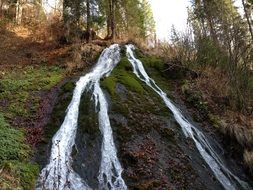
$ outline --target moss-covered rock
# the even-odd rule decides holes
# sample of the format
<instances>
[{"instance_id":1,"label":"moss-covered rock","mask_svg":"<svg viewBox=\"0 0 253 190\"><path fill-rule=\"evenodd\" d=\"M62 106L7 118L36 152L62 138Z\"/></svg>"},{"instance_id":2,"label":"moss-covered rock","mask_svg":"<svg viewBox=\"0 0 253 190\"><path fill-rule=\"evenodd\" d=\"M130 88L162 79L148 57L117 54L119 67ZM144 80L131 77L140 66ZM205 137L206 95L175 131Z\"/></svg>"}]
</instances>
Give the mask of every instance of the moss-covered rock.
<instances>
[{"instance_id":1,"label":"moss-covered rock","mask_svg":"<svg viewBox=\"0 0 253 190\"><path fill-rule=\"evenodd\" d=\"M144 89L142 85L140 80L132 73L132 67L130 63L126 57L123 57L121 60L112 72L110 77L107 78L101 81L101 86L105 89L113 96L115 95L116 83L120 83L123 84L129 88L133 91L143 94L145 90Z\"/></svg>"},{"instance_id":2,"label":"moss-covered rock","mask_svg":"<svg viewBox=\"0 0 253 190\"><path fill-rule=\"evenodd\" d=\"M138 57L146 67L149 67L157 69L159 71L160 71L164 70L165 66L164 61L161 59L157 57L153 56L148 56L146 57Z\"/></svg>"},{"instance_id":3,"label":"moss-covered rock","mask_svg":"<svg viewBox=\"0 0 253 190\"><path fill-rule=\"evenodd\" d=\"M61 88L63 90L62 93L70 93L74 90L75 86L75 83L71 81L68 81L68 82L64 84Z\"/></svg>"},{"instance_id":4,"label":"moss-covered rock","mask_svg":"<svg viewBox=\"0 0 253 190\"><path fill-rule=\"evenodd\" d=\"M102 81L101 84L102 88L106 89L110 94L110 95L114 96L115 95L115 91L117 79L113 76L109 76L109 77Z\"/></svg>"}]
</instances>

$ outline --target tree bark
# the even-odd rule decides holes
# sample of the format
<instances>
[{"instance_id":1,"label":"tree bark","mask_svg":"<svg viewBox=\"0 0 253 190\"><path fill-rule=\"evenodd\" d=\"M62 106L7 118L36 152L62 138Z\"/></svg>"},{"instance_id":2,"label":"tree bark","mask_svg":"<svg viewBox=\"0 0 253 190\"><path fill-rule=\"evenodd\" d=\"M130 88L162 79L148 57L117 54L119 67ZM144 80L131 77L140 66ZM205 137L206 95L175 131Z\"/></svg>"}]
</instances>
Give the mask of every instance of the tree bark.
<instances>
[{"instance_id":1,"label":"tree bark","mask_svg":"<svg viewBox=\"0 0 253 190\"><path fill-rule=\"evenodd\" d=\"M19 26L22 22L22 12L23 8L22 5L23 7L22 2L21 0L17 0L16 9L16 22Z\"/></svg>"},{"instance_id":2,"label":"tree bark","mask_svg":"<svg viewBox=\"0 0 253 190\"><path fill-rule=\"evenodd\" d=\"M91 16L90 12L91 14L90 9L90 0L86 0L87 14L87 30L86 28L87 32L87 43L90 43L92 41L91 28Z\"/></svg>"},{"instance_id":3,"label":"tree bark","mask_svg":"<svg viewBox=\"0 0 253 190\"><path fill-rule=\"evenodd\" d=\"M242 0L243 8L244 8L245 16L247 20L248 25L252 40L253 42L253 31L251 23L250 15L248 13L248 9L247 11L245 0Z\"/></svg>"},{"instance_id":4,"label":"tree bark","mask_svg":"<svg viewBox=\"0 0 253 190\"><path fill-rule=\"evenodd\" d=\"M0 17L2 17L3 16L2 9L3 4L3 0L0 0Z\"/></svg>"},{"instance_id":5,"label":"tree bark","mask_svg":"<svg viewBox=\"0 0 253 190\"><path fill-rule=\"evenodd\" d=\"M218 46L219 42L217 38L217 35L215 30L215 26L214 26L215 24L213 20L213 16L209 13L212 11L209 10L211 6L212 5L208 4L208 0L204 0L203 2L204 10L206 14L206 18L209 26L211 37L216 44L217 44Z\"/></svg>"},{"instance_id":6,"label":"tree bark","mask_svg":"<svg viewBox=\"0 0 253 190\"><path fill-rule=\"evenodd\" d=\"M81 2L82 1L78 0L75 4L75 17L77 26L79 26L80 22L81 12L80 8Z\"/></svg>"},{"instance_id":7,"label":"tree bark","mask_svg":"<svg viewBox=\"0 0 253 190\"><path fill-rule=\"evenodd\" d=\"M111 5L111 11L112 9L111 16L111 34L112 36L111 37L113 41L115 41L116 35L116 31L115 16L115 10L116 4L115 0L112 0Z\"/></svg>"},{"instance_id":8,"label":"tree bark","mask_svg":"<svg viewBox=\"0 0 253 190\"><path fill-rule=\"evenodd\" d=\"M114 0L108 0L108 6L107 23L107 37L104 39L113 39L111 40L115 41L116 33L116 28L115 15L116 1Z\"/></svg>"}]
</instances>

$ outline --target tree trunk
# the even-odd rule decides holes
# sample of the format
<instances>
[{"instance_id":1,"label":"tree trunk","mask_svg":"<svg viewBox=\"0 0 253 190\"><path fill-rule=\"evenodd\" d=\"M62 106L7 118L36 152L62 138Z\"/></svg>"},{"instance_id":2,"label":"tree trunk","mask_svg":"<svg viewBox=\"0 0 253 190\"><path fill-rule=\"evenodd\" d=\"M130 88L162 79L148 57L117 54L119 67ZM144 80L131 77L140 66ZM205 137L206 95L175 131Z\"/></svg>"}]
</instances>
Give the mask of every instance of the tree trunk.
<instances>
[{"instance_id":1,"label":"tree trunk","mask_svg":"<svg viewBox=\"0 0 253 190\"><path fill-rule=\"evenodd\" d=\"M209 10L211 6L210 3L209 5L207 0L204 0L203 2L204 8L205 14L206 12L206 17L209 27L212 40L216 43L215 44L219 45L219 40L218 42L217 35L215 29L213 18L213 17L210 13L211 11Z\"/></svg>"},{"instance_id":2,"label":"tree trunk","mask_svg":"<svg viewBox=\"0 0 253 190\"><path fill-rule=\"evenodd\" d=\"M91 14L90 9L90 0L86 0L87 14L87 30L86 28L87 32L87 43L90 43L92 41L91 28L91 17L90 12Z\"/></svg>"},{"instance_id":3,"label":"tree trunk","mask_svg":"<svg viewBox=\"0 0 253 190\"><path fill-rule=\"evenodd\" d=\"M110 38L111 34L110 29L110 21L111 23L110 18L108 13L107 20L107 38L106 36L107 39Z\"/></svg>"},{"instance_id":4,"label":"tree trunk","mask_svg":"<svg viewBox=\"0 0 253 190\"><path fill-rule=\"evenodd\" d=\"M3 15L3 11L2 8L3 4L3 0L0 0L0 17L4 16Z\"/></svg>"},{"instance_id":5,"label":"tree trunk","mask_svg":"<svg viewBox=\"0 0 253 190\"><path fill-rule=\"evenodd\" d=\"M79 28L80 23L81 11L81 9L80 11L81 1L79 0L75 3L75 14L76 24Z\"/></svg>"},{"instance_id":6,"label":"tree trunk","mask_svg":"<svg viewBox=\"0 0 253 190\"><path fill-rule=\"evenodd\" d=\"M112 8L112 4L111 0L107 0L108 4L107 11L107 16L106 20L107 24L107 37L106 35L105 39L110 39L111 37L111 16Z\"/></svg>"},{"instance_id":7,"label":"tree trunk","mask_svg":"<svg viewBox=\"0 0 253 190\"><path fill-rule=\"evenodd\" d=\"M252 28L250 16L248 10L247 11L245 0L242 0L242 3L244 8L245 16L247 20L248 25L252 40L253 42L253 29Z\"/></svg>"},{"instance_id":8,"label":"tree trunk","mask_svg":"<svg viewBox=\"0 0 253 190\"><path fill-rule=\"evenodd\" d=\"M116 35L116 31L115 16L115 9L116 5L114 4L116 4L115 0L112 0L112 6L111 21L111 33L112 37L111 35L113 41L115 41Z\"/></svg>"},{"instance_id":9,"label":"tree trunk","mask_svg":"<svg viewBox=\"0 0 253 190\"><path fill-rule=\"evenodd\" d=\"M16 9L16 22L19 26L22 22L22 9L23 9L22 5L22 1L21 0L17 0Z\"/></svg>"}]
</instances>

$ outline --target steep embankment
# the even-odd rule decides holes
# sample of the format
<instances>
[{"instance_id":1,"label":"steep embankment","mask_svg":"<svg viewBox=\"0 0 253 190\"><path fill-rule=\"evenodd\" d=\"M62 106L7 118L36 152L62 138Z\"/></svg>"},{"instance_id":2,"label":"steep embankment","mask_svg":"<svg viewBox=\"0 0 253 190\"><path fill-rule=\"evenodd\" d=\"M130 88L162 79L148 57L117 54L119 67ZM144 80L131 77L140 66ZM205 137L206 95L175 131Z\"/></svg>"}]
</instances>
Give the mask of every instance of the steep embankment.
<instances>
[{"instance_id":1,"label":"steep embankment","mask_svg":"<svg viewBox=\"0 0 253 190\"><path fill-rule=\"evenodd\" d=\"M166 106L160 97L134 74L132 66L126 56L125 48L121 46L121 60L108 77L101 80L101 84L109 104L109 116L115 143L118 151L117 153L120 162L123 168L123 178L129 189L223 189L221 184L199 152L194 143L190 138L186 138L181 128L177 123L172 113ZM84 93L80 101L78 124L75 142L71 155L73 162L72 166L75 172L93 189L97 189L99 182L98 178L100 171L103 146L103 138L101 134L101 122L98 116L99 106L95 106L96 100L98 96L93 94L94 89L89 87L90 90ZM217 142L219 138L211 125L205 125L205 128L201 128L202 124L194 123L190 118L191 113L187 113L184 103L178 96L176 88L181 80L175 81L168 77L163 61L159 58L147 56L137 51L138 58L142 61L148 73L167 94L172 99L179 104L185 116L196 126L200 127L216 153L220 156L225 158L228 167L230 171L240 177L242 180L249 181L242 170L226 153L226 152ZM65 111L71 100L74 87L74 80L67 83L61 88L58 100L45 131L46 136L38 149L37 160L43 168L48 164L48 159L50 155L51 143L51 139L63 122L65 115ZM188 70L179 70L173 74L173 78L177 75L194 77L195 73ZM205 151L210 153L207 146ZM105 181L109 179L104 176ZM116 171L111 170L112 174ZM226 184L228 188L230 184ZM219 172L218 167L216 172Z\"/></svg>"},{"instance_id":2,"label":"steep embankment","mask_svg":"<svg viewBox=\"0 0 253 190\"><path fill-rule=\"evenodd\" d=\"M0 28L0 118L0 137L1 141L0 146L0 185L1 189L33 189L39 170L38 164L34 162L33 156L35 147L37 143L43 141L44 127L47 123L61 86L68 80L68 76L85 69L92 62L97 58L103 48L95 45L84 45L80 44L65 46L59 46L52 42L41 42L37 41L35 36L27 28L21 27L9 27L5 28ZM83 55L79 54L81 48Z\"/></svg>"},{"instance_id":3,"label":"steep embankment","mask_svg":"<svg viewBox=\"0 0 253 190\"><path fill-rule=\"evenodd\" d=\"M121 46L121 61L108 77L101 80L101 84L109 104L109 116L115 142L118 151L117 154L124 170L123 177L129 189L223 189L211 170L199 153L192 140L185 138L181 128L177 123L173 115L167 108L160 97L149 87L135 76L131 65L126 56L125 48ZM2 91L0 91L1 103L4 107L1 111L11 124L16 127L20 126L25 131L14 129L7 124L4 118L0 117L1 130L0 136L6 142L2 149L11 151L0 155L7 155L7 157L1 157L1 185L3 189L22 188L33 189L38 172L38 162L41 168L46 166L50 154L51 144L51 139L63 122L67 108L71 100L77 78L63 80L66 76L66 67L72 70L83 68L76 63L70 63L68 58L64 65L59 64L53 65L47 64L30 66L26 65L19 69L10 70L5 67L6 71L1 73L1 79ZM93 190L99 186L98 177L101 165L101 145L103 141L99 127L97 112L100 106L95 107L91 88L90 91L82 96L79 109L78 127L74 147L71 154L73 161L73 168L88 184ZM172 73L166 67L162 60L156 57L145 55L137 50L136 55L143 63L148 73L167 94L172 99L179 104L186 115L201 115L206 106L198 102L198 108L192 113L187 113L184 103L177 88L183 84L183 89L187 88L184 82L187 77L195 77L196 73L180 68ZM199 126L205 126L203 130L207 136L213 139L212 144L216 152L224 155L232 171L243 179L247 180L242 171L231 158L227 151L220 147L215 142L221 139L216 130L209 123L215 124L217 122L209 116L208 122L200 122ZM72 58L85 64L83 58L90 57L94 60L94 51L98 55L99 50L85 52L86 47L73 47ZM31 149L25 144L25 139L33 145L37 144L36 163L30 161ZM86 53L78 53L82 50Z\"/></svg>"},{"instance_id":4,"label":"steep embankment","mask_svg":"<svg viewBox=\"0 0 253 190\"><path fill-rule=\"evenodd\" d=\"M113 71L111 76L101 83L109 91L112 103L111 108L111 118L117 139L118 139L121 158L125 169L125 177L130 188L144 189L154 188L175 189L187 188L202 189L223 189L218 182L214 180L213 173L209 170L209 166L203 167L206 163L202 159L200 155L192 141L184 139L183 135L173 116L165 108L160 98L148 87L142 84L132 73L132 69L126 58L123 57L117 68ZM173 89L168 87L168 83L173 82L163 77L161 71L163 71L165 66L160 59L152 57L144 57L139 55L146 68L149 72L163 89L167 89L166 93L172 96ZM183 73L187 75L194 75L194 73L180 70L178 73L174 73L174 77ZM215 149L216 153L220 154L224 150L215 144L211 144ZM239 169L232 166L232 172ZM211 142L215 143L216 138L214 136ZM228 181L224 183L229 187ZM204 138L209 138L208 135Z\"/></svg>"}]
</instances>

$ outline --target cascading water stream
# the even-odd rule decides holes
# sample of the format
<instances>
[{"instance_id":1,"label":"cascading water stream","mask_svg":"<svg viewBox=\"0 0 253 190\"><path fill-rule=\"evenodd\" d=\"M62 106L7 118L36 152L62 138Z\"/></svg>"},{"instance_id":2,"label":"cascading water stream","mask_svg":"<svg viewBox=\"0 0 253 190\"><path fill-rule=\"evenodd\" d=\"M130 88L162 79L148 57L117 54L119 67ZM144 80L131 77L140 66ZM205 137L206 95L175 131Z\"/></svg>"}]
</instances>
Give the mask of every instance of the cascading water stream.
<instances>
[{"instance_id":1,"label":"cascading water stream","mask_svg":"<svg viewBox=\"0 0 253 190\"><path fill-rule=\"evenodd\" d=\"M94 87L94 94L96 105L99 106L99 126L101 131L103 135L102 154L102 158L100 167L100 171L98 179L99 179L100 189L109 189L107 188L114 190L126 190L127 188L121 176L122 170L121 166L116 154L116 150L113 139L111 125L110 127L110 122L108 114L108 107L105 96L101 88L100 87L98 82L97 82Z\"/></svg>"},{"instance_id":2,"label":"cascading water stream","mask_svg":"<svg viewBox=\"0 0 253 190\"><path fill-rule=\"evenodd\" d=\"M190 123L182 114L180 110L176 107L162 90L158 87L153 79L149 77L145 70L141 61L135 58L133 51L136 48L132 45L127 45L127 56L129 60L133 67L133 71L136 76L154 90L163 100L166 105L170 110L173 114L176 120L181 127L186 137L190 137L194 142L198 150L203 158L209 166L218 180L223 186L227 190L232 190L241 189L250 190L251 188L247 183L241 180L228 169L212 147L203 133Z\"/></svg>"},{"instance_id":3,"label":"cascading water stream","mask_svg":"<svg viewBox=\"0 0 253 190\"><path fill-rule=\"evenodd\" d=\"M37 184L36 189L39 190L45 189L54 190L70 189L77 190L89 190L91 189L87 184L72 168L72 160L71 155L72 149L75 144L75 140L76 134L80 100L84 90L89 90L93 91L93 96L99 117L99 125L103 140L101 148L102 154L101 162L98 179L99 181L99 189L113 189L123 190L127 189L124 181L121 176L123 170L117 157L116 148L114 143L109 119L107 102L104 94L100 87L100 83L99 82L102 77L108 76L120 60L120 50L119 45L115 44L104 50L101 55L96 65L91 72L80 78L75 87L72 100L69 106L63 123L60 128L54 136L52 140L51 154L48 165L41 171Z\"/></svg>"}]
</instances>

